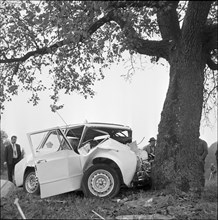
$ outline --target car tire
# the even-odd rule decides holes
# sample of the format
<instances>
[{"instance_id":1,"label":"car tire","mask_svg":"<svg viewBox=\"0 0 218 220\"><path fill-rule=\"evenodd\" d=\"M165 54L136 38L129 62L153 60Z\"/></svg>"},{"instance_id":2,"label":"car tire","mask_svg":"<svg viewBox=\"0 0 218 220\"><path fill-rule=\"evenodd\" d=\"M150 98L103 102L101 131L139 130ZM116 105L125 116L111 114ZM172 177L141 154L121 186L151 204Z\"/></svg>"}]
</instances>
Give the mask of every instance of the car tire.
<instances>
[{"instance_id":1,"label":"car tire","mask_svg":"<svg viewBox=\"0 0 218 220\"><path fill-rule=\"evenodd\" d=\"M40 186L38 180L38 179L34 170L30 170L26 172L24 176L24 190L29 193L32 194L39 195L40 193Z\"/></svg>"},{"instance_id":2,"label":"car tire","mask_svg":"<svg viewBox=\"0 0 218 220\"><path fill-rule=\"evenodd\" d=\"M82 181L82 188L83 192L86 197L96 197L107 198L111 198L117 195L120 189L120 179L117 172L112 168L109 166L105 164L95 164L85 171Z\"/></svg>"}]
</instances>

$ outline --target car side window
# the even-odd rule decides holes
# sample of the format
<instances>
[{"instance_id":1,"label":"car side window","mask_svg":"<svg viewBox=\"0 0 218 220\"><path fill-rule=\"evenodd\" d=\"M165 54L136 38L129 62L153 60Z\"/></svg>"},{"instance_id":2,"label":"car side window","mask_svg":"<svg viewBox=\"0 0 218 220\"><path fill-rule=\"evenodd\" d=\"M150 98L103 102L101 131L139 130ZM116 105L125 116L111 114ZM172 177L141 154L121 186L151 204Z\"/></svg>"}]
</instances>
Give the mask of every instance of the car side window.
<instances>
[{"instance_id":1,"label":"car side window","mask_svg":"<svg viewBox=\"0 0 218 220\"><path fill-rule=\"evenodd\" d=\"M125 144L133 142L132 141L131 135L130 137L128 131L124 130L118 130L113 132L112 131L111 138L112 138L116 140L121 143Z\"/></svg>"},{"instance_id":2,"label":"car side window","mask_svg":"<svg viewBox=\"0 0 218 220\"><path fill-rule=\"evenodd\" d=\"M54 152L58 150L60 146L60 142L58 138L58 135L56 131L52 131L49 135L47 139L41 148L40 151L49 152Z\"/></svg>"},{"instance_id":3,"label":"car side window","mask_svg":"<svg viewBox=\"0 0 218 220\"><path fill-rule=\"evenodd\" d=\"M70 148L65 140L63 136L60 132L55 130L56 131L52 131L48 136L47 139L43 145L40 150L42 152L49 152L47 153L55 152L59 150L67 150L65 149L69 150Z\"/></svg>"}]
</instances>

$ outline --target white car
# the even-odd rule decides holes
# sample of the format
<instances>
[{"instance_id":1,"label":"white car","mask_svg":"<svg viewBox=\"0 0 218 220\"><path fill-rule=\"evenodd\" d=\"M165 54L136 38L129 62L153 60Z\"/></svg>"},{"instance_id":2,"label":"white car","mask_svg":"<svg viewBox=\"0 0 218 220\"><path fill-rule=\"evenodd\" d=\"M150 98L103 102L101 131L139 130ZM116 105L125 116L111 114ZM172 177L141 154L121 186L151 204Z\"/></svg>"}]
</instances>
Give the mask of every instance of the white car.
<instances>
[{"instance_id":1,"label":"white car","mask_svg":"<svg viewBox=\"0 0 218 220\"><path fill-rule=\"evenodd\" d=\"M83 124L71 125L63 127L58 127L27 134L32 152L32 157L28 159L26 157L16 164L15 169L15 182L16 186L23 186L24 190L32 194L40 194L42 198L77 190L82 190L85 196L89 197L93 196L98 197L115 197L119 191L122 184L130 187L137 184L150 184L150 179L149 175L150 169L150 164L147 160L147 156L143 157L138 154L136 148L132 148L132 131L129 127L115 124L99 123L85 123Z\"/></svg>"}]
</instances>

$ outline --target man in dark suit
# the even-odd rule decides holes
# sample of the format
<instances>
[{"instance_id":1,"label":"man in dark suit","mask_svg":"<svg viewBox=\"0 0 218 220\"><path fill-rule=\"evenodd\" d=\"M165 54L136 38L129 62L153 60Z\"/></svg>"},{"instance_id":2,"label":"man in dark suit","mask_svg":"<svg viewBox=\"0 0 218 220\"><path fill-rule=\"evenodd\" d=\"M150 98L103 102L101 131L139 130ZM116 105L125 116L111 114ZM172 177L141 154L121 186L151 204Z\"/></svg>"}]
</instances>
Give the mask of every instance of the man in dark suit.
<instances>
[{"instance_id":1,"label":"man in dark suit","mask_svg":"<svg viewBox=\"0 0 218 220\"><path fill-rule=\"evenodd\" d=\"M18 163L21 159L21 149L19 144L16 144L17 138L16 136L12 136L11 139L11 143L6 146L5 151L4 157L5 155L5 160L4 164L7 164L8 174L8 180L12 182L13 182L14 168L17 162Z\"/></svg>"}]
</instances>

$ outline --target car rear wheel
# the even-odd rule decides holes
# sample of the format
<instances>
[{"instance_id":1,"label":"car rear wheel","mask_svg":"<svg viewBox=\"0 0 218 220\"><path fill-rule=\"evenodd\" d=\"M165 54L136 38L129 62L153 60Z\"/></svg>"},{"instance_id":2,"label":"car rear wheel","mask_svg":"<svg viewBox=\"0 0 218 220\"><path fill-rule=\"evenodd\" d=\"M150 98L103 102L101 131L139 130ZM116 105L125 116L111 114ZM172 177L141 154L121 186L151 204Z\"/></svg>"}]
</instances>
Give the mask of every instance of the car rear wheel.
<instances>
[{"instance_id":1,"label":"car rear wheel","mask_svg":"<svg viewBox=\"0 0 218 220\"><path fill-rule=\"evenodd\" d=\"M36 175L34 170L30 170L26 172L24 178L24 190L29 193L32 194L40 194L40 188L37 176Z\"/></svg>"},{"instance_id":2,"label":"car rear wheel","mask_svg":"<svg viewBox=\"0 0 218 220\"><path fill-rule=\"evenodd\" d=\"M86 171L85 170L84 176L82 182L82 188L85 196L88 197L97 197L106 198L110 197L111 198L115 196L116 196L120 189L120 179L117 173L114 169L109 166L105 164L95 164Z\"/></svg>"}]
</instances>

